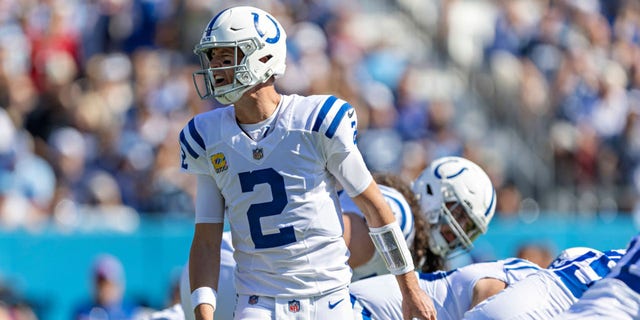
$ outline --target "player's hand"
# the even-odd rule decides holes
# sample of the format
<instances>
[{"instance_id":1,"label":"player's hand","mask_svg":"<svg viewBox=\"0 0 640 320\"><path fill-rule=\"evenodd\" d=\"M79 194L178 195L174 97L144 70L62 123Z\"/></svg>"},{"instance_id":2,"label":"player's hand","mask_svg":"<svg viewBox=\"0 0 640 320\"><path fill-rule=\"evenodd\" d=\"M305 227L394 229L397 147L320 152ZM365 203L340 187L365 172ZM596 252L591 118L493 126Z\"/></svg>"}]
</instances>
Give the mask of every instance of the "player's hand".
<instances>
[{"instance_id":1,"label":"player's hand","mask_svg":"<svg viewBox=\"0 0 640 320\"><path fill-rule=\"evenodd\" d=\"M436 320L436 311L432 299L422 290L417 285L415 289L411 289L407 292L403 294L403 300L402 304L403 316L404 320L413 320L417 319L426 320Z\"/></svg>"},{"instance_id":2,"label":"player's hand","mask_svg":"<svg viewBox=\"0 0 640 320\"><path fill-rule=\"evenodd\" d=\"M199 304L195 309L194 311L196 320L209 320L207 319L213 320L214 318L214 310L212 306L208 304Z\"/></svg>"},{"instance_id":3,"label":"player's hand","mask_svg":"<svg viewBox=\"0 0 640 320\"><path fill-rule=\"evenodd\" d=\"M415 272L409 272L404 274L396 276L402 292L402 304L403 320L413 320L417 319L424 320L436 320L436 311L432 300L419 286Z\"/></svg>"}]
</instances>

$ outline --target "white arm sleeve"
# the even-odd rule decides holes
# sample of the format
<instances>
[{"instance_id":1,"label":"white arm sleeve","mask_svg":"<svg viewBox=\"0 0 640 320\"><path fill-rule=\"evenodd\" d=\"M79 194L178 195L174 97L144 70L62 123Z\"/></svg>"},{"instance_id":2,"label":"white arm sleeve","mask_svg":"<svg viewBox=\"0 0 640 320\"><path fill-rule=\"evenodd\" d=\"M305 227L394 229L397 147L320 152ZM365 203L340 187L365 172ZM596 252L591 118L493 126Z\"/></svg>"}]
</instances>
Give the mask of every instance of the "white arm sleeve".
<instances>
[{"instance_id":1,"label":"white arm sleeve","mask_svg":"<svg viewBox=\"0 0 640 320\"><path fill-rule=\"evenodd\" d=\"M327 166L330 172L335 176L342 186L349 197L354 197L360 194L369 186L373 179L372 175L368 170L360 153L356 149L356 151L333 154L327 161Z\"/></svg>"},{"instance_id":2,"label":"white arm sleeve","mask_svg":"<svg viewBox=\"0 0 640 320\"><path fill-rule=\"evenodd\" d=\"M224 211L225 205L223 196L215 181L211 176L205 175L197 175L197 189L195 211L195 223L224 223Z\"/></svg>"}]
</instances>

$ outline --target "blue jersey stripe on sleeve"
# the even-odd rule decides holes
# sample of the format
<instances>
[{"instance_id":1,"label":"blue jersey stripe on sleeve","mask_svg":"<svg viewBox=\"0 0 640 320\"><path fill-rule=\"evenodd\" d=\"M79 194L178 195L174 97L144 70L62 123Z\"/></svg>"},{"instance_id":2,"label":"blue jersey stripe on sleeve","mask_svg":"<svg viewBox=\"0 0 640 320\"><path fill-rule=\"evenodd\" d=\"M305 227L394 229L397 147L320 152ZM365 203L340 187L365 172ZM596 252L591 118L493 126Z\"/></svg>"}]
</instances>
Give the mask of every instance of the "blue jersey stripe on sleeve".
<instances>
[{"instance_id":1,"label":"blue jersey stripe on sleeve","mask_svg":"<svg viewBox=\"0 0 640 320\"><path fill-rule=\"evenodd\" d=\"M352 106L345 102L337 113L335 117L331 123L325 134L328 138L332 138L334 135L340 123L344 117L344 116L348 110L352 109Z\"/></svg>"},{"instance_id":2,"label":"blue jersey stripe on sleeve","mask_svg":"<svg viewBox=\"0 0 640 320\"><path fill-rule=\"evenodd\" d=\"M604 255L592 262L591 262L590 266L593 270L598 276L603 277L607 275L611 270L609 264L611 260L608 256Z\"/></svg>"},{"instance_id":3,"label":"blue jersey stripe on sleeve","mask_svg":"<svg viewBox=\"0 0 640 320\"><path fill-rule=\"evenodd\" d=\"M509 261L505 262L504 265L507 266L516 264L520 264L524 263L526 264L530 264L530 262L519 258L510 258Z\"/></svg>"},{"instance_id":4,"label":"blue jersey stripe on sleeve","mask_svg":"<svg viewBox=\"0 0 640 320\"><path fill-rule=\"evenodd\" d=\"M185 137L184 131L181 131L180 134L180 141L187 149L187 150L191 156L195 159L197 159L199 156L197 152L190 146Z\"/></svg>"},{"instance_id":5,"label":"blue jersey stripe on sleeve","mask_svg":"<svg viewBox=\"0 0 640 320\"><path fill-rule=\"evenodd\" d=\"M195 118L189 121L188 126L190 134L194 140L203 150L205 149L205 145L203 140L201 136L197 130L195 126Z\"/></svg>"},{"instance_id":6,"label":"blue jersey stripe on sleeve","mask_svg":"<svg viewBox=\"0 0 640 320\"><path fill-rule=\"evenodd\" d=\"M523 266L511 267L506 268L504 269L516 271L517 270L534 269L539 270L540 268L533 265L521 265Z\"/></svg>"},{"instance_id":7,"label":"blue jersey stripe on sleeve","mask_svg":"<svg viewBox=\"0 0 640 320\"><path fill-rule=\"evenodd\" d=\"M317 132L332 106L337 99L335 96L330 96L324 103L320 110L313 127L312 130Z\"/></svg>"},{"instance_id":8,"label":"blue jersey stripe on sleeve","mask_svg":"<svg viewBox=\"0 0 640 320\"><path fill-rule=\"evenodd\" d=\"M609 250L604 252L604 253L608 258L617 263L623 257L626 252L626 250L624 249L617 249L613 250Z\"/></svg>"},{"instance_id":9,"label":"blue jersey stripe on sleeve","mask_svg":"<svg viewBox=\"0 0 640 320\"><path fill-rule=\"evenodd\" d=\"M520 270L531 269L540 270L540 267L537 266L530 262L529 261L518 258L511 258L511 260L506 262L505 262L503 267L505 271L516 271Z\"/></svg>"},{"instance_id":10,"label":"blue jersey stripe on sleeve","mask_svg":"<svg viewBox=\"0 0 640 320\"><path fill-rule=\"evenodd\" d=\"M588 288L586 284L582 283L576 279L572 272L575 272L577 268L569 270L570 272L565 272L565 269L561 270L556 270L554 271L574 297L579 299L582 295Z\"/></svg>"},{"instance_id":11,"label":"blue jersey stripe on sleeve","mask_svg":"<svg viewBox=\"0 0 640 320\"><path fill-rule=\"evenodd\" d=\"M428 273L419 273L418 276L421 279L427 281L435 281L440 279L445 278L452 274L452 273L457 272L457 268L452 270L446 271L440 271Z\"/></svg>"}]
</instances>

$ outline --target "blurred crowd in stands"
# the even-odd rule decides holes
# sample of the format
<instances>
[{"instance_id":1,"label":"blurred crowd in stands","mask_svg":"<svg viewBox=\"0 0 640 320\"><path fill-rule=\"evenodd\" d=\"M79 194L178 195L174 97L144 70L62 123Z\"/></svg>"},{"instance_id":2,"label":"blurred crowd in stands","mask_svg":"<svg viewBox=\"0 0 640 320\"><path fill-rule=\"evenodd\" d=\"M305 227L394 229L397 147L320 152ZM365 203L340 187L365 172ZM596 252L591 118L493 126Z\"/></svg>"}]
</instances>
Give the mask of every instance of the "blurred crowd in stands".
<instances>
[{"instance_id":1,"label":"blurred crowd in stands","mask_svg":"<svg viewBox=\"0 0 640 320\"><path fill-rule=\"evenodd\" d=\"M358 143L371 170L393 172L413 180L431 159L449 154L467 157L488 171L498 192L497 216L520 216L530 220L545 212L611 218L620 213L640 215L640 2L631 0L263 0L250 2L276 15L288 32L287 74L276 83L282 92L302 94L333 94L350 102L357 109L360 123ZM0 230L26 229L34 232L50 226L69 232L103 229L134 232L142 215L191 217L194 182L189 175L179 173L179 131L195 113L220 106L213 101L200 101L193 88L191 73L199 67L192 50L215 11L244 1L214 0L0 0ZM17 294L0 288L0 318L32 319L36 317Z\"/></svg>"},{"instance_id":2,"label":"blurred crowd in stands","mask_svg":"<svg viewBox=\"0 0 640 320\"><path fill-rule=\"evenodd\" d=\"M412 180L435 157L454 154L472 159L490 173L498 192L498 215L516 215L520 212L561 212L608 217L640 210L640 2L628 0L366 0L272 0L256 3L279 18L288 32L287 74L276 83L285 93L338 95L357 108L360 123L358 143L372 171L392 171ZM191 74L198 66L192 51L212 13L239 1L182 0L0 0L0 225L4 229L26 228L35 231L52 224L63 230L106 228L126 232L136 229L140 215L191 215L194 181L179 172L178 132L195 113L220 106L213 101L200 101L193 89Z\"/></svg>"}]
</instances>

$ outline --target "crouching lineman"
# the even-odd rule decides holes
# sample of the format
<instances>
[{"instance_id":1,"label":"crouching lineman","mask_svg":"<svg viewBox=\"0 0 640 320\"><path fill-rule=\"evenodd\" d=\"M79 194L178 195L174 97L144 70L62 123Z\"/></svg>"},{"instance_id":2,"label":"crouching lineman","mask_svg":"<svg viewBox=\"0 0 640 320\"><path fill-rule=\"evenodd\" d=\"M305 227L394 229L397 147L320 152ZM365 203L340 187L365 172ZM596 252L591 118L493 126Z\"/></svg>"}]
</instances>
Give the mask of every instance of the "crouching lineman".
<instances>
[{"instance_id":1,"label":"crouching lineman","mask_svg":"<svg viewBox=\"0 0 640 320\"><path fill-rule=\"evenodd\" d=\"M496 195L490 179L481 168L469 160L458 157L445 157L434 160L421 174L413 185L413 189L420 202L421 212L429 225L429 251L442 257L446 257L470 250L475 239L487 231L489 223L495 212ZM440 319L460 319L463 313L478 302L504 289L506 285L522 278L530 273L539 270L537 266L521 260L505 260L491 263L474 265L447 272L419 273L419 285L433 300ZM380 276L352 283L350 287L355 319L396 319L401 318L401 295L398 287L392 283L393 278L389 276ZM427 271L423 266L422 271Z\"/></svg>"},{"instance_id":2,"label":"crouching lineman","mask_svg":"<svg viewBox=\"0 0 640 320\"><path fill-rule=\"evenodd\" d=\"M607 318L612 319L625 320L640 319L640 234L637 234L628 245L626 253L606 277L592 285L577 302L572 305L569 309L554 319L562 320L585 319L602 319Z\"/></svg>"},{"instance_id":3,"label":"crouching lineman","mask_svg":"<svg viewBox=\"0 0 640 320\"><path fill-rule=\"evenodd\" d=\"M515 258L510 258L493 262L477 263L465 266L454 270L429 273L418 273L420 287L432 298L439 320L454 320L461 319L465 312L488 297L540 270L538 266L526 260ZM354 310L354 319L360 320L367 319L401 319L402 315L401 304L402 297L399 287L394 283L395 279L390 275L384 275L358 281L351 284L350 289L351 299Z\"/></svg>"},{"instance_id":4,"label":"crouching lineman","mask_svg":"<svg viewBox=\"0 0 640 320\"><path fill-rule=\"evenodd\" d=\"M606 276L624 254L624 250L612 250L604 252L589 248L577 247L565 250L555 259L547 269L543 269L514 284L492 297L484 301L465 314L463 319L469 320L474 319L550 319L566 310L582 296L589 286Z\"/></svg>"}]
</instances>

